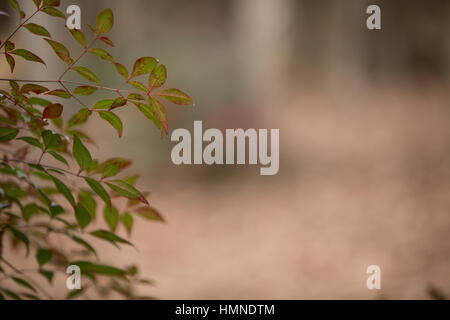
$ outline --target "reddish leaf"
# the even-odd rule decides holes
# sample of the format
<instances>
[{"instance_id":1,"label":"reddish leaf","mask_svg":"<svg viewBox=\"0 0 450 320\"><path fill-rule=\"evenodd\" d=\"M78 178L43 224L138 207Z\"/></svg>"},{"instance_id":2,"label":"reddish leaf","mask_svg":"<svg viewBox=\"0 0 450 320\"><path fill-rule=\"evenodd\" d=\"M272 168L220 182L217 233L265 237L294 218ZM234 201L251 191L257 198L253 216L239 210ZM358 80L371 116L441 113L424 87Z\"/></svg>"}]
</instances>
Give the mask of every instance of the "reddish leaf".
<instances>
[{"instance_id":1,"label":"reddish leaf","mask_svg":"<svg viewBox=\"0 0 450 320\"><path fill-rule=\"evenodd\" d=\"M98 39L100 40L108 45L110 45L112 47L116 46L114 44L108 37L103 36Z\"/></svg>"},{"instance_id":2,"label":"reddish leaf","mask_svg":"<svg viewBox=\"0 0 450 320\"><path fill-rule=\"evenodd\" d=\"M126 99L122 97L119 97L115 99L113 103L109 109L110 110L112 110L116 108L121 107L125 105L126 105L127 101Z\"/></svg>"},{"instance_id":3,"label":"reddish leaf","mask_svg":"<svg viewBox=\"0 0 450 320\"><path fill-rule=\"evenodd\" d=\"M51 95L66 99L69 99L71 96L72 95L68 92L64 90L60 89L56 89L49 92L45 93L45 95Z\"/></svg>"},{"instance_id":4,"label":"reddish leaf","mask_svg":"<svg viewBox=\"0 0 450 320\"><path fill-rule=\"evenodd\" d=\"M28 94L26 93L32 92L36 94L40 94L49 91L49 89L40 85L34 84L26 84L22 86L21 91L24 94Z\"/></svg>"},{"instance_id":5,"label":"reddish leaf","mask_svg":"<svg viewBox=\"0 0 450 320\"><path fill-rule=\"evenodd\" d=\"M57 118L62 115L63 107L61 104L51 104L44 108L42 118L45 119L50 119Z\"/></svg>"}]
</instances>

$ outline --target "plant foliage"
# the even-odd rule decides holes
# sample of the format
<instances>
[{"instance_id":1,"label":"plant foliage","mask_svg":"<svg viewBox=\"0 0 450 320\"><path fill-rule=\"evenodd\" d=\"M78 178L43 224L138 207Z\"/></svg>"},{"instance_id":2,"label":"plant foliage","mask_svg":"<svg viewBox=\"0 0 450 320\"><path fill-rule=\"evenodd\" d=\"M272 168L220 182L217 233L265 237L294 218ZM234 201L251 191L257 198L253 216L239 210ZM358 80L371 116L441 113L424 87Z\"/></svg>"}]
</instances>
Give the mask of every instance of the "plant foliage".
<instances>
[{"instance_id":1,"label":"plant foliage","mask_svg":"<svg viewBox=\"0 0 450 320\"><path fill-rule=\"evenodd\" d=\"M18 255L23 247L26 258L35 260L35 274L52 284L56 273L65 273L67 266L74 264L80 266L83 277L82 289L68 292L67 299L82 296L92 287L102 294L114 291L128 298L145 298L134 295L134 284L152 284L140 276L136 266L121 268L101 263L93 240L104 241L118 247L133 244L116 232L121 226L130 236L136 218L163 222L163 217L147 201L148 193L140 190L136 185L136 176L117 178L132 162L117 156L100 162L91 153L93 140L81 127L88 121L106 121L121 138L124 125L118 113L133 108L150 120L163 135L168 134L168 119L163 100L179 105L190 105L194 102L185 92L174 88L161 88L166 84L167 68L152 57L140 57L133 64L131 70L116 60L109 51L116 45L106 35L114 25L114 13L108 8L98 15L94 26L88 25L93 34L86 35L80 30L67 30L81 49L78 53L69 51L66 45L52 37L47 28L30 21L37 13L57 18L65 18L64 13L59 10L60 0L33 0L37 10L27 17L17 0L7 0L21 20L19 27L5 40L0 43L0 57L9 67L12 75L17 63L38 63L42 65L42 74L46 73L45 61L28 49L18 46L12 41L16 32L23 30L43 39L65 67L65 71L56 80L34 79L28 80L9 78L0 80L0 151L2 155L0 162L0 299L30 299L55 298L36 282L35 277L10 262L3 249L7 242L12 243ZM99 74L82 65L82 58L90 54L101 63L108 63L124 81L123 86L116 88L105 87ZM100 91L110 92L110 97L91 104L83 103L82 98ZM68 73L78 74L80 82L64 80ZM104 219L106 227L101 229L95 226L98 219ZM46 165L49 160L58 162L59 166ZM74 113L73 104L78 104L82 107ZM66 120L62 114L73 113ZM73 246L60 244L73 242Z\"/></svg>"}]
</instances>

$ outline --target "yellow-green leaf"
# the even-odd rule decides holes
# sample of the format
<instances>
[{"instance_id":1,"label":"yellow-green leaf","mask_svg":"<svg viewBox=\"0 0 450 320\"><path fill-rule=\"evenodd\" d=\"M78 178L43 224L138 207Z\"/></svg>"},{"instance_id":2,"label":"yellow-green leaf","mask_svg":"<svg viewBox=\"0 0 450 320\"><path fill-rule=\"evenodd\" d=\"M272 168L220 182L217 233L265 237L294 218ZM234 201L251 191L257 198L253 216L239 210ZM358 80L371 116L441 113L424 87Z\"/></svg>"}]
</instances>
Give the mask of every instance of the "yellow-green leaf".
<instances>
[{"instance_id":1,"label":"yellow-green leaf","mask_svg":"<svg viewBox=\"0 0 450 320\"><path fill-rule=\"evenodd\" d=\"M100 111L99 114L101 118L109 122L116 130L118 132L119 138L122 136L123 126L121 119L115 114L113 112L109 111Z\"/></svg>"},{"instance_id":2,"label":"yellow-green leaf","mask_svg":"<svg viewBox=\"0 0 450 320\"><path fill-rule=\"evenodd\" d=\"M93 72L86 68L81 66L76 66L72 68L75 71L80 75L86 79L95 83L100 84L101 84L100 80L98 78Z\"/></svg>"},{"instance_id":3,"label":"yellow-green leaf","mask_svg":"<svg viewBox=\"0 0 450 320\"><path fill-rule=\"evenodd\" d=\"M193 104L193 100L192 99L189 95L178 89L174 88L170 88L159 92L155 94L173 103L180 105L189 105Z\"/></svg>"},{"instance_id":4,"label":"yellow-green leaf","mask_svg":"<svg viewBox=\"0 0 450 320\"><path fill-rule=\"evenodd\" d=\"M72 63L72 62L69 51L68 50L64 45L56 41L46 38L43 39L52 47L52 48L59 58L69 65Z\"/></svg>"},{"instance_id":5,"label":"yellow-green leaf","mask_svg":"<svg viewBox=\"0 0 450 320\"><path fill-rule=\"evenodd\" d=\"M47 29L44 27L40 25L33 23L29 23L24 25L24 27L32 33L40 36L51 37L51 36Z\"/></svg>"},{"instance_id":6,"label":"yellow-green leaf","mask_svg":"<svg viewBox=\"0 0 450 320\"><path fill-rule=\"evenodd\" d=\"M45 62L39 57L33 53L25 49L18 49L11 51L8 53L19 56L25 59L26 60L34 62L37 62L45 65Z\"/></svg>"},{"instance_id":7,"label":"yellow-green leaf","mask_svg":"<svg viewBox=\"0 0 450 320\"><path fill-rule=\"evenodd\" d=\"M153 71L158 62L155 58L151 57L143 57L138 59L137 59L135 63L134 64L132 74L130 75L130 79L140 75L147 74Z\"/></svg>"},{"instance_id":8,"label":"yellow-green leaf","mask_svg":"<svg viewBox=\"0 0 450 320\"><path fill-rule=\"evenodd\" d=\"M97 34L100 35L104 34L111 30L113 26L114 22L114 18L113 13L111 9L106 9L100 13L97 17L96 22L96 26Z\"/></svg>"},{"instance_id":9,"label":"yellow-green leaf","mask_svg":"<svg viewBox=\"0 0 450 320\"><path fill-rule=\"evenodd\" d=\"M86 148L78 137L78 136L74 135L73 150L73 155L75 158L80 167L80 172L85 170L89 168L92 162L92 158L87 148Z\"/></svg>"}]
</instances>

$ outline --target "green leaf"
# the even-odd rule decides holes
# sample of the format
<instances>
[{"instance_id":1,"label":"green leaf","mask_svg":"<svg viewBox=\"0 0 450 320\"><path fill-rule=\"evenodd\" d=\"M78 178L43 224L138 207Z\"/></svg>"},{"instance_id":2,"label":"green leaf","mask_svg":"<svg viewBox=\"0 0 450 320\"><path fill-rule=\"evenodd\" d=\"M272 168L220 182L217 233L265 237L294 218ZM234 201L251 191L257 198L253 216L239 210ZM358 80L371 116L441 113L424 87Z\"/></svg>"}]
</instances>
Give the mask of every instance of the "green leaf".
<instances>
[{"instance_id":1,"label":"green leaf","mask_svg":"<svg viewBox=\"0 0 450 320\"><path fill-rule=\"evenodd\" d=\"M52 7L47 7L40 10L51 16L63 18L65 19L66 17L64 13L57 9Z\"/></svg>"},{"instance_id":2,"label":"green leaf","mask_svg":"<svg viewBox=\"0 0 450 320\"><path fill-rule=\"evenodd\" d=\"M51 176L57 190L69 201L71 205L75 208L76 205L75 200L70 190L62 181L57 178L53 176Z\"/></svg>"},{"instance_id":3,"label":"green leaf","mask_svg":"<svg viewBox=\"0 0 450 320\"><path fill-rule=\"evenodd\" d=\"M0 130L0 142L12 140L13 139L18 135L19 131L18 129L5 127L1 127Z\"/></svg>"},{"instance_id":4,"label":"green leaf","mask_svg":"<svg viewBox=\"0 0 450 320\"><path fill-rule=\"evenodd\" d=\"M5 57L10 67L11 73L15 72L14 71L15 65L15 60L10 54L6 53L5 52Z\"/></svg>"},{"instance_id":5,"label":"green leaf","mask_svg":"<svg viewBox=\"0 0 450 320\"><path fill-rule=\"evenodd\" d=\"M69 30L76 41L80 44L85 48L87 47L87 42L85 36L81 30L77 29L69 29Z\"/></svg>"},{"instance_id":6,"label":"green leaf","mask_svg":"<svg viewBox=\"0 0 450 320\"><path fill-rule=\"evenodd\" d=\"M80 125L85 123L91 115L92 113L92 111L87 108L83 108L79 110L78 113L73 116L68 122L68 128L70 128L76 125Z\"/></svg>"},{"instance_id":7,"label":"green leaf","mask_svg":"<svg viewBox=\"0 0 450 320\"><path fill-rule=\"evenodd\" d=\"M107 241L115 245L117 244L115 243L121 243L125 244L132 245L132 243L120 237L113 233L106 230L97 230L90 233L93 236Z\"/></svg>"},{"instance_id":8,"label":"green leaf","mask_svg":"<svg viewBox=\"0 0 450 320\"><path fill-rule=\"evenodd\" d=\"M66 99L72 98L71 97L71 95L68 91L60 89L56 89L48 92L44 94L47 95L51 95Z\"/></svg>"},{"instance_id":9,"label":"green leaf","mask_svg":"<svg viewBox=\"0 0 450 320\"><path fill-rule=\"evenodd\" d=\"M36 289L30 284L26 281L20 278L16 277L12 277L12 280L18 284L35 292L36 292Z\"/></svg>"},{"instance_id":10,"label":"green leaf","mask_svg":"<svg viewBox=\"0 0 450 320\"><path fill-rule=\"evenodd\" d=\"M60 104L50 104L49 106L45 107L42 117L44 119L52 119L57 118L61 116L63 110L63 106Z\"/></svg>"},{"instance_id":11,"label":"green leaf","mask_svg":"<svg viewBox=\"0 0 450 320\"><path fill-rule=\"evenodd\" d=\"M17 139L20 140L21 140L33 146L37 147L42 150L43 148L43 146L41 142L37 139L33 137L21 137Z\"/></svg>"},{"instance_id":12,"label":"green leaf","mask_svg":"<svg viewBox=\"0 0 450 320\"><path fill-rule=\"evenodd\" d=\"M105 182L111 189L120 195L127 198L134 200L138 200L146 204L148 204L148 203L144 195L134 187L126 182L122 180L110 180L112 181Z\"/></svg>"},{"instance_id":13,"label":"green leaf","mask_svg":"<svg viewBox=\"0 0 450 320\"><path fill-rule=\"evenodd\" d=\"M98 88L86 85L84 86L79 86L75 88L73 93L75 94L82 95L90 95L94 93L98 90Z\"/></svg>"},{"instance_id":14,"label":"green leaf","mask_svg":"<svg viewBox=\"0 0 450 320\"><path fill-rule=\"evenodd\" d=\"M170 88L154 94L159 96L169 101L178 105L189 105L193 104L193 101L191 97L182 91L178 89L174 88Z\"/></svg>"},{"instance_id":15,"label":"green leaf","mask_svg":"<svg viewBox=\"0 0 450 320\"><path fill-rule=\"evenodd\" d=\"M43 39L52 47L52 48L59 58L65 62L66 62L69 66L72 62L69 51L68 50L64 45L56 41L46 38Z\"/></svg>"},{"instance_id":16,"label":"green leaf","mask_svg":"<svg viewBox=\"0 0 450 320\"><path fill-rule=\"evenodd\" d=\"M158 62L155 58L151 57L144 57L137 59L135 63L134 62L133 71L131 75L130 74L130 79L140 75L147 74L153 71Z\"/></svg>"},{"instance_id":17,"label":"green leaf","mask_svg":"<svg viewBox=\"0 0 450 320\"><path fill-rule=\"evenodd\" d=\"M78 66L71 68L75 71L81 76L86 79L95 83L100 84L101 84L100 80L98 78L93 72L88 69L84 67Z\"/></svg>"},{"instance_id":18,"label":"green leaf","mask_svg":"<svg viewBox=\"0 0 450 320\"><path fill-rule=\"evenodd\" d=\"M60 4L60 0L43 0L43 5L44 7L49 6L59 6Z\"/></svg>"},{"instance_id":19,"label":"green leaf","mask_svg":"<svg viewBox=\"0 0 450 320\"><path fill-rule=\"evenodd\" d=\"M138 81L129 81L128 83L139 90L146 92L149 90L145 87L146 86Z\"/></svg>"},{"instance_id":20,"label":"green leaf","mask_svg":"<svg viewBox=\"0 0 450 320\"><path fill-rule=\"evenodd\" d=\"M111 9L106 9L100 13L97 17L96 22L96 26L97 34L100 35L104 34L111 30L113 26L114 22L114 18L113 13Z\"/></svg>"},{"instance_id":21,"label":"green leaf","mask_svg":"<svg viewBox=\"0 0 450 320\"><path fill-rule=\"evenodd\" d=\"M166 81L167 77L167 71L165 65L162 64L153 70L149 77L148 86L150 91L154 89L158 88L164 85Z\"/></svg>"},{"instance_id":22,"label":"green leaf","mask_svg":"<svg viewBox=\"0 0 450 320\"><path fill-rule=\"evenodd\" d=\"M17 240L22 242L25 244L26 248L27 256L29 252L29 240L27 236L27 235L11 226L8 226L7 228L13 235Z\"/></svg>"},{"instance_id":23,"label":"green leaf","mask_svg":"<svg viewBox=\"0 0 450 320\"><path fill-rule=\"evenodd\" d=\"M23 85L20 91L22 92L20 93L26 94L30 92L32 92L36 94L39 94L50 91L49 90L49 89L43 86L35 84L27 84Z\"/></svg>"},{"instance_id":24,"label":"green leaf","mask_svg":"<svg viewBox=\"0 0 450 320\"><path fill-rule=\"evenodd\" d=\"M88 211L80 204L78 204L76 208L76 218L79 225L83 230L86 226L88 226L91 221L91 217Z\"/></svg>"},{"instance_id":25,"label":"green leaf","mask_svg":"<svg viewBox=\"0 0 450 320\"><path fill-rule=\"evenodd\" d=\"M78 137L78 136L74 135L73 151L73 155L75 158L80 167L80 172L85 170L89 168L92 162L92 158L87 148L86 148Z\"/></svg>"},{"instance_id":26,"label":"green leaf","mask_svg":"<svg viewBox=\"0 0 450 320\"><path fill-rule=\"evenodd\" d=\"M69 165L66 159L62 156L56 152L54 151L46 151L51 155L57 160L63 163L68 167L69 167Z\"/></svg>"},{"instance_id":27,"label":"green leaf","mask_svg":"<svg viewBox=\"0 0 450 320\"><path fill-rule=\"evenodd\" d=\"M36 255L36 258L39 264L39 266L42 266L51 261L52 257L52 252L48 250L40 248L39 248Z\"/></svg>"},{"instance_id":28,"label":"green leaf","mask_svg":"<svg viewBox=\"0 0 450 320\"><path fill-rule=\"evenodd\" d=\"M143 115L152 121L161 131L165 129L163 127L161 124L157 119L151 110L151 108L147 105L146 104L134 101L132 101Z\"/></svg>"},{"instance_id":29,"label":"green leaf","mask_svg":"<svg viewBox=\"0 0 450 320\"><path fill-rule=\"evenodd\" d=\"M22 213L25 220L28 221L34 214L38 213L39 209L37 205L34 203L30 203L22 207Z\"/></svg>"},{"instance_id":30,"label":"green leaf","mask_svg":"<svg viewBox=\"0 0 450 320\"><path fill-rule=\"evenodd\" d=\"M149 105L151 110L160 124L161 124L164 129L165 133L168 134L168 122L167 113L165 108L161 102L157 99L151 96L149 96Z\"/></svg>"},{"instance_id":31,"label":"green leaf","mask_svg":"<svg viewBox=\"0 0 450 320\"><path fill-rule=\"evenodd\" d=\"M47 149L53 149L57 148L61 146L61 137L59 134L55 134L50 130L46 130L41 133L44 143L44 148Z\"/></svg>"},{"instance_id":32,"label":"green leaf","mask_svg":"<svg viewBox=\"0 0 450 320\"><path fill-rule=\"evenodd\" d=\"M39 57L33 53L25 49L18 49L11 51L8 53L19 56L25 59L26 60L40 63L45 65L45 62Z\"/></svg>"},{"instance_id":33,"label":"green leaf","mask_svg":"<svg viewBox=\"0 0 450 320\"><path fill-rule=\"evenodd\" d=\"M8 0L9 3L13 8L15 10L19 13L21 19L23 19L25 16L24 12L21 10L19 5L17 1L18 0Z\"/></svg>"},{"instance_id":34,"label":"green leaf","mask_svg":"<svg viewBox=\"0 0 450 320\"><path fill-rule=\"evenodd\" d=\"M66 295L66 299L69 300L74 299L80 296L84 293L85 290L82 288L83 289L72 290Z\"/></svg>"},{"instance_id":35,"label":"green leaf","mask_svg":"<svg viewBox=\"0 0 450 320\"><path fill-rule=\"evenodd\" d=\"M113 62L114 60L114 58L105 50L101 48L92 48L87 51L95 55L104 60L105 60Z\"/></svg>"},{"instance_id":36,"label":"green leaf","mask_svg":"<svg viewBox=\"0 0 450 320\"><path fill-rule=\"evenodd\" d=\"M104 218L108 225L111 231L113 232L116 230L119 220L119 213L116 207L112 206L106 206L104 209Z\"/></svg>"},{"instance_id":37,"label":"green leaf","mask_svg":"<svg viewBox=\"0 0 450 320\"><path fill-rule=\"evenodd\" d=\"M39 272L41 275L45 277L50 284L52 284L54 276L54 272L46 270L40 269Z\"/></svg>"},{"instance_id":38,"label":"green leaf","mask_svg":"<svg viewBox=\"0 0 450 320\"><path fill-rule=\"evenodd\" d=\"M112 99L104 99L99 101L94 105L93 109L109 109L112 105L114 102L114 100Z\"/></svg>"},{"instance_id":39,"label":"green leaf","mask_svg":"<svg viewBox=\"0 0 450 320\"><path fill-rule=\"evenodd\" d=\"M47 29L40 25L33 23L29 23L24 25L24 27L32 33L36 35L43 36L51 38L51 36Z\"/></svg>"},{"instance_id":40,"label":"green leaf","mask_svg":"<svg viewBox=\"0 0 450 320\"><path fill-rule=\"evenodd\" d=\"M13 292L7 289L3 288L2 289L3 291L6 295L15 300L23 300L20 297L20 296Z\"/></svg>"},{"instance_id":41,"label":"green leaf","mask_svg":"<svg viewBox=\"0 0 450 320\"><path fill-rule=\"evenodd\" d=\"M97 181L91 178L87 177L84 178L84 179L92 190L109 206L111 206L111 199L110 199L109 195L102 185Z\"/></svg>"},{"instance_id":42,"label":"green leaf","mask_svg":"<svg viewBox=\"0 0 450 320\"><path fill-rule=\"evenodd\" d=\"M122 122L119 117L112 112L108 111L100 111L99 114L101 118L109 122L116 130L118 132L119 138L122 136L123 129L123 125Z\"/></svg>"},{"instance_id":43,"label":"green leaf","mask_svg":"<svg viewBox=\"0 0 450 320\"><path fill-rule=\"evenodd\" d=\"M81 238L74 235L70 235L71 239L84 247L89 251L93 253L97 256L97 254L94 248L86 241Z\"/></svg>"},{"instance_id":44,"label":"green leaf","mask_svg":"<svg viewBox=\"0 0 450 320\"><path fill-rule=\"evenodd\" d=\"M79 191L78 198L79 201L88 212L93 220L96 216L96 208L97 206L96 201L93 196L92 192L83 189Z\"/></svg>"},{"instance_id":45,"label":"green leaf","mask_svg":"<svg viewBox=\"0 0 450 320\"><path fill-rule=\"evenodd\" d=\"M45 107L52 103L51 102L45 99L40 98L36 97L32 97L30 98L29 99L29 103L33 105L37 105Z\"/></svg>"},{"instance_id":46,"label":"green leaf","mask_svg":"<svg viewBox=\"0 0 450 320\"><path fill-rule=\"evenodd\" d=\"M114 63L115 67L118 72L123 78L128 79L128 71L122 64L115 62Z\"/></svg>"},{"instance_id":47,"label":"green leaf","mask_svg":"<svg viewBox=\"0 0 450 320\"><path fill-rule=\"evenodd\" d=\"M164 220L158 211L155 210L155 209L148 206L144 206L146 207L140 207L136 209L133 210L135 213L144 218L150 220L158 221L162 221L163 222Z\"/></svg>"},{"instance_id":48,"label":"green leaf","mask_svg":"<svg viewBox=\"0 0 450 320\"><path fill-rule=\"evenodd\" d=\"M75 262L70 262L71 265L75 265L79 266L82 271L82 273L92 273L104 275L109 276L119 276L121 277L126 275L126 272L124 270L114 267L106 265L96 264L86 261L73 261Z\"/></svg>"},{"instance_id":49,"label":"green leaf","mask_svg":"<svg viewBox=\"0 0 450 320\"><path fill-rule=\"evenodd\" d=\"M127 231L128 235L132 234L131 233L134 222L133 216L129 213L127 212L123 214L122 221Z\"/></svg>"},{"instance_id":50,"label":"green leaf","mask_svg":"<svg viewBox=\"0 0 450 320\"><path fill-rule=\"evenodd\" d=\"M108 163L105 167L102 173L102 179L114 176L115 175L119 172L120 166L120 165L121 164L112 162L113 163Z\"/></svg>"}]
</instances>

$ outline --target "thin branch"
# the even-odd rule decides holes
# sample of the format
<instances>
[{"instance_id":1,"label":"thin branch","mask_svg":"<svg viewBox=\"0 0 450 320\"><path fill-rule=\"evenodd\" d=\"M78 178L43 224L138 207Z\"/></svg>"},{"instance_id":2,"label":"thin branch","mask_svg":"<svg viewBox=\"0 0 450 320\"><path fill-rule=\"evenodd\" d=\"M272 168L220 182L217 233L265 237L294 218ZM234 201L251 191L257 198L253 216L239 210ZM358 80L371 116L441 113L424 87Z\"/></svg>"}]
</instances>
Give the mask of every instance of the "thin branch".
<instances>
[{"instance_id":1,"label":"thin branch","mask_svg":"<svg viewBox=\"0 0 450 320\"><path fill-rule=\"evenodd\" d=\"M50 299L53 299L53 297L37 283L23 272L17 268L9 262L2 257L0 257L1 262L2 261L11 268L11 269L20 274L36 287L38 289L46 296Z\"/></svg>"},{"instance_id":2,"label":"thin branch","mask_svg":"<svg viewBox=\"0 0 450 320\"><path fill-rule=\"evenodd\" d=\"M2 159L0 162L17 162L25 164L31 166L40 166L44 168L44 169L48 169L57 170L76 177L86 178L90 178L87 176L86 176L76 173L60 168L52 166L39 164L40 163L34 163L23 160L15 159Z\"/></svg>"},{"instance_id":3,"label":"thin branch","mask_svg":"<svg viewBox=\"0 0 450 320\"><path fill-rule=\"evenodd\" d=\"M18 79L14 79L0 78L0 81L12 81L21 82L42 83L63 83L76 85L89 86L104 90L116 92L133 93L137 92L135 91L137 90L120 89L102 86L103 85L97 85L89 83L77 82L78 81L60 80L32 80Z\"/></svg>"},{"instance_id":4,"label":"thin branch","mask_svg":"<svg viewBox=\"0 0 450 320\"><path fill-rule=\"evenodd\" d=\"M84 50L77 59L74 60L67 68L59 77L58 80L62 80L62 79L67 72L72 69L73 66L86 54L92 45L96 42L97 38L96 36L91 42Z\"/></svg>"},{"instance_id":5,"label":"thin branch","mask_svg":"<svg viewBox=\"0 0 450 320\"><path fill-rule=\"evenodd\" d=\"M86 104L85 104L77 97L64 85L62 81L58 81L59 83L71 96L73 98L78 102L84 107L87 108Z\"/></svg>"},{"instance_id":6,"label":"thin branch","mask_svg":"<svg viewBox=\"0 0 450 320\"><path fill-rule=\"evenodd\" d=\"M39 9L38 8L35 12L19 25L5 41L0 45L0 49L4 47L7 42L15 35L20 28L24 25L36 14L41 10Z\"/></svg>"}]
</instances>

